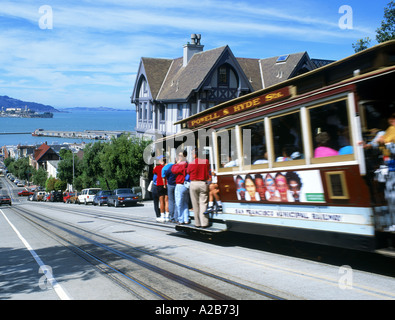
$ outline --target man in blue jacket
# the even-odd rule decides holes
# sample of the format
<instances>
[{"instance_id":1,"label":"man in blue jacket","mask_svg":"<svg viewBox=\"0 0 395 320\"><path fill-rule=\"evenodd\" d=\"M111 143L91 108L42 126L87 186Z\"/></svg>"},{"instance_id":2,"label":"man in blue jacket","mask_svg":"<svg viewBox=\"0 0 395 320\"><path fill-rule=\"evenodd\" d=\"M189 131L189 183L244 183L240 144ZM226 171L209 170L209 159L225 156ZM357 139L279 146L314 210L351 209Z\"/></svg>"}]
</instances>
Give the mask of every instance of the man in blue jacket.
<instances>
[{"instance_id":1,"label":"man in blue jacket","mask_svg":"<svg viewBox=\"0 0 395 320\"><path fill-rule=\"evenodd\" d=\"M173 165L173 163L168 163L163 167L162 172L162 178L165 179L165 185L167 189L168 201L168 206L165 206L169 209L165 214L164 222L172 221L170 222L176 222L176 218L178 215L176 211L175 200L176 177L176 175L172 173L171 169Z\"/></svg>"}]
</instances>

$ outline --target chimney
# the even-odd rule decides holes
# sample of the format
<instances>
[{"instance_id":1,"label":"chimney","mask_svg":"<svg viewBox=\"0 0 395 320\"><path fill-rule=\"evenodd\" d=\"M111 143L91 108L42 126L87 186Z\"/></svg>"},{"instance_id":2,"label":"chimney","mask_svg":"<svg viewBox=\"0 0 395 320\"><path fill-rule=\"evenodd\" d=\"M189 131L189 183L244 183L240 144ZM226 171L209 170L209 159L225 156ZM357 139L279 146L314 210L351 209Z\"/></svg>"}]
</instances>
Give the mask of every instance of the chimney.
<instances>
[{"instance_id":1,"label":"chimney","mask_svg":"<svg viewBox=\"0 0 395 320\"><path fill-rule=\"evenodd\" d=\"M202 52L204 46L200 44L201 34L191 34L191 43L187 43L187 44L183 46L183 67L185 67L188 63L194 54L197 53Z\"/></svg>"}]
</instances>

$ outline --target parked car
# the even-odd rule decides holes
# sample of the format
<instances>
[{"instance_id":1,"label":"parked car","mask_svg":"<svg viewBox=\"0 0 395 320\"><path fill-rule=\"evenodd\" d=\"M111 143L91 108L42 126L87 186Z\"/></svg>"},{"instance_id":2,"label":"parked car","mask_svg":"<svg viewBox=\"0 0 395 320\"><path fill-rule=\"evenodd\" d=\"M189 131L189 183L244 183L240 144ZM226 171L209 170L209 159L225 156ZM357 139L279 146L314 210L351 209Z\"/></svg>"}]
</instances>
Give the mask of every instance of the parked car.
<instances>
[{"instance_id":1,"label":"parked car","mask_svg":"<svg viewBox=\"0 0 395 320\"><path fill-rule=\"evenodd\" d=\"M80 194L80 192L76 192L74 196L72 196L69 198L67 203L71 203L75 204L78 203L78 197Z\"/></svg>"},{"instance_id":2,"label":"parked car","mask_svg":"<svg viewBox=\"0 0 395 320\"><path fill-rule=\"evenodd\" d=\"M131 188L132 193L136 194L138 196L139 200L139 201L143 201L142 196L142 188L140 186L136 186Z\"/></svg>"},{"instance_id":3,"label":"parked car","mask_svg":"<svg viewBox=\"0 0 395 320\"><path fill-rule=\"evenodd\" d=\"M49 195L49 197L47 201L54 202L63 202L63 200L62 193L57 191L52 191Z\"/></svg>"},{"instance_id":4,"label":"parked car","mask_svg":"<svg viewBox=\"0 0 395 320\"><path fill-rule=\"evenodd\" d=\"M132 193L131 189L129 188L121 188L113 190L111 196L109 196L107 205L110 206L112 205L116 207L125 205L136 205L139 200L139 198L137 194Z\"/></svg>"},{"instance_id":5,"label":"parked car","mask_svg":"<svg viewBox=\"0 0 395 320\"><path fill-rule=\"evenodd\" d=\"M95 196L93 200L93 205L97 205L101 206L108 203L108 197L111 196L112 192L109 190L100 190Z\"/></svg>"},{"instance_id":6,"label":"parked car","mask_svg":"<svg viewBox=\"0 0 395 320\"><path fill-rule=\"evenodd\" d=\"M94 196L102 189L100 188L87 188L82 190L80 195L78 198L78 203L82 203L86 205L93 202Z\"/></svg>"},{"instance_id":7,"label":"parked car","mask_svg":"<svg viewBox=\"0 0 395 320\"><path fill-rule=\"evenodd\" d=\"M65 203L69 203L69 201L70 197L75 196L75 192L66 192L64 193L63 194L63 202Z\"/></svg>"},{"instance_id":8,"label":"parked car","mask_svg":"<svg viewBox=\"0 0 395 320\"><path fill-rule=\"evenodd\" d=\"M45 196L47 194L43 191L36 191L34 195L33 194L33 199L31 200L36 201L45 201Z\"/></svg>"},{"instance_id":9,"label":"parked car","mask_svg":"<svg viewBox=\"0 0 395 320\"><path fill-rule=\"evenodd\" d=\"M6 195L2 195L4 196L0 196L0 205L7 204L12 205L10 196Z\"/></svg>"},{"instance_id":10,"label":"parked car","mask_svg":"<svg viewBox=\"0 0 395 320\"><path fill-rule=\"evenodd\" d=\"M18 191L18 196L30 196L34 194L34 192L24 189L26 190L23 190L19 192Z\"/></svg>"}]
</instances>

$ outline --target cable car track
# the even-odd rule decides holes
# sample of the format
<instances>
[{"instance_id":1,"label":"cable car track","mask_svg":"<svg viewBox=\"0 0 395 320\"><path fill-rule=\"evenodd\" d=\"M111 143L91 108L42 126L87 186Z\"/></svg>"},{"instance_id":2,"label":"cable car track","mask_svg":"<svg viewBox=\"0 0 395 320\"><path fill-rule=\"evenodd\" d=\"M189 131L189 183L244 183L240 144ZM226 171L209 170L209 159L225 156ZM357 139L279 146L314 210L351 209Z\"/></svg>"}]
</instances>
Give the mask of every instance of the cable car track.
<instances>
[{"instance_id":1,"label":"cable car track","mask_svg":"<svg viewBox=\"0 0 395 320\"><path fill-rule=\"evenodd\" d=\"M283 298L268 292L198 269L161 256L144 249L133 247L109 236L92 232L82 227L48 217L40 213L25 209L18 206L10 209L27 220L43 229L53 237L60 239L74 252L96 266L113 280L129 291L138 299L162 299L166 300L177 299L185 299L176 292L186 292L195 299L231 300L240 298L282 300ZM154 286L149 280L148 273L150 277L158 279ZM152 262L140 257L148 257ZM137 285L140 290L135 290ZM141 289L146 292L141 294ZM111 219L117 219L114 215ZM142 280L141 274L145 275ZM163 281L167 285L162 285ZM221 289L212 289L212 287ZM96 217L101 219L104 217Z\"/></svg>"},{"instance_id":2,"label":"cable car track","mask_svg":"<svg viewBox=\"0 0 395 320\"><path fill-rule=\"evenodd\" d=\"M85 212L87 211L82 212L77 209L76 210L69 208L63 208L59 206L51 206L56 210L74 214L84 216L91 216L95 218L106 220L110 220L110 221L114 220L118 222L121 221L127 224L134 225L132 226L139 225L144 225L144 227L168 232L170 230L174 230L174 226L170 224L163 223L159 224L150 220L139 218L127 217L120 215L109 213L108 212L104 213L96 210L92 212ZM43 206L47 207L47 203ZM41 205L37 203L36 205Z\"/></svg>"}]
</instances>

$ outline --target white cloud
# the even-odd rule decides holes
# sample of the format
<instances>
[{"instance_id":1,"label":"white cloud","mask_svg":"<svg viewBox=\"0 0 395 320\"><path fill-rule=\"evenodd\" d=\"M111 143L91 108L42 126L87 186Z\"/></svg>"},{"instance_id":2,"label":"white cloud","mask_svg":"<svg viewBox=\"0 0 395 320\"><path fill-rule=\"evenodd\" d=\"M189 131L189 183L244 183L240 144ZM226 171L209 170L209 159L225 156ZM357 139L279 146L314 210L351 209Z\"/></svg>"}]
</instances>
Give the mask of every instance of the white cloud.
<instances>
[{"instance_id":1,"label":"white cloud","mask_svg":"<svg viewBox=\"0 0 395 320\"><path fill-rule=\"evenodd\" d=\"M0 89L3 94L11 95L12 91L16 99L28 93L33 97L35 90L48 103L54 105L62 104L71 106L79 101L89 105L94 105L100 101L110 104L115 101L123 101L123 106L130 106L129 95L125 98L124 94L133 90L135 72L142 56L175 58L182 55L182 45L189 40L190 33L202 33L204 46L209 49L219 45L229 44L233 48L238 48L243 44L245 48L252 48L251 56L262 57L261 48L267 46L275 46L277 41L285 42L298 40L329 45L342 42L351 44L356 39L366 36L365 31L372 31L367 27L361 26L349 32L341 31L337 26L338 12L329 15L312 6L308 1L290 2L282 1L280 6L273 2L270 6L261 1L252 1L186 0L148 0L144 2L127 0L110 1L106 0L86 1L51 1L40 3L25 0L11 1L3 0L0 10L2 32L0 36L0 71L2 75L0 82ZM39 28L39 6L49 3L53 10L53 30L43 30Z\"/></svg>"}]
</instances>

